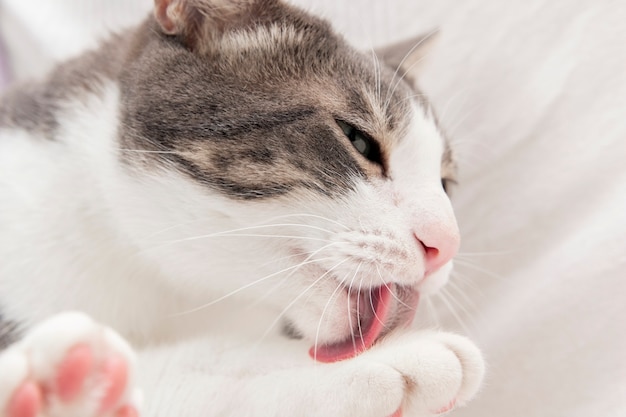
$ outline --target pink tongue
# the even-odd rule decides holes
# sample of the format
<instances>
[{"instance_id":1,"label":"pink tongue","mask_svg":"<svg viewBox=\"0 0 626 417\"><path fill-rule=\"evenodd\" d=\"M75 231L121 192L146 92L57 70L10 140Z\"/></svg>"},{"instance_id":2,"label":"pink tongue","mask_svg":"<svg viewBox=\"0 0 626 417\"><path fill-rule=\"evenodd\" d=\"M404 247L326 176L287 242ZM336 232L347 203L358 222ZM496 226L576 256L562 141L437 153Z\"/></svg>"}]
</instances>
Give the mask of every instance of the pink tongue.
<instances>
[{"instance_id":1,"label":"pink tongue","mask_svg":"<svg viewBox=\"0 0 626 417\"><path fill-rule=\"evenodd\" d=\"M373 307L373 316L367 328L363 329L362 334L354 335L354 339L351 337L344 341L335 344L313 347L309 351L309 355L317 361L327 363L348 359L356 356L371 347L382 332L390 310L393 285L382 286L373 290L371 294Z\"/></svg>"}]
</instances>

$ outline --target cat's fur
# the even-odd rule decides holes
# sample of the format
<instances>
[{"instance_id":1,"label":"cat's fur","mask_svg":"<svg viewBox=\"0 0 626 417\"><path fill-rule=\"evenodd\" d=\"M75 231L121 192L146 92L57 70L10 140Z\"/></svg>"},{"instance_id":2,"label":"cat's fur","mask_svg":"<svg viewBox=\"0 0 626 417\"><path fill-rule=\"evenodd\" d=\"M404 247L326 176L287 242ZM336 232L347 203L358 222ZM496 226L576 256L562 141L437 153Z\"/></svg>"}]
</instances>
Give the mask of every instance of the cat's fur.
<instances>
[{"instance_id":1,"label":"cat's fur","mask_svg":"<svg viewBox=\"0 0 626 417\"><path fill-rule=\"evenodd\" d=\"M35 323L66 309L79 310L116 329L138 349L148 349L140 358L150 410L169 415L368 415L385 417L401 406L417 415L445 406L450 400L467 401L475 394L482 376L482 360L470 341L443 333L406 333L392 328L402 327L417 294L431 293L446 282L459 241L456 221L440 180L455 175L451 153L432 110L414 85L413 72L424 52L418 47L389 49L379 54L389 65L381 64L372 53L357 53L323 21L276 0L156 0L155 15L136 29L113 38L99 49L58 67L44 82L14 88L0 101L0 345L16 338ZM319 365L306 355L308 347L336 344L358 332L360 295L375 288L394 284L389 333L364 354L348 361ZM368 160L351 143L336 120L348 123L375 140L380 153ZM202 335L202 341L183 342Z\"/></svg>"}]
</instances>

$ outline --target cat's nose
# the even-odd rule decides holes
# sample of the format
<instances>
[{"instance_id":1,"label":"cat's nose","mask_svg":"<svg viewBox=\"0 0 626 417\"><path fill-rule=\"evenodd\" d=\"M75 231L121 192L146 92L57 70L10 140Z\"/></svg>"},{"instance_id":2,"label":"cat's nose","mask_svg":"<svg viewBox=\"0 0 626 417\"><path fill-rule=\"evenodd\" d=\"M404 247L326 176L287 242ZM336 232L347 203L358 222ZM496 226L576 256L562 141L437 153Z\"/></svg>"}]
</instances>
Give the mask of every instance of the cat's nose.
<instances>
[{"instance_id":1,"label":"cat's nose","mask_svg":"<svg viewBox=\"0 0 626 417\"><path fill-rule=\"evenodd\" d=\"M458 228L454 220L445 221L438 219L422 225L414 232L414 236L423 249L425 262L425 275L435 271L447 263L455 256L458 251L460 243L460 236Z\"/></svg>"}]
</instances>

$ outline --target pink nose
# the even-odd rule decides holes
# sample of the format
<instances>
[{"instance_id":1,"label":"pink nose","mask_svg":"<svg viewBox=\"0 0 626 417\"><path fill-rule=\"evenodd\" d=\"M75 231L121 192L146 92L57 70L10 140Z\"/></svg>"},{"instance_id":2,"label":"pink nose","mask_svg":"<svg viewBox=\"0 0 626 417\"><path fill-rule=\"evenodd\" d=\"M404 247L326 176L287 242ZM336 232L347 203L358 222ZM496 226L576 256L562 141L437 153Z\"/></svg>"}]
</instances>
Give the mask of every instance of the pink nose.
<instances>
[{"instance_id":1,"label":"pink nose","mask_svg":"<svg viewBox=\"0 0 626 417\"><path fill-rule=\"evenodd\" d=\"M421 229L419 233L415 231L414 235L418 242L423 247L425 262L425 273L427 274L438 269L447 263L455 256L458 251L460 243L460 238L458 229L456 224L433 224L427 227Z\"/></svg>"}]
</instances>

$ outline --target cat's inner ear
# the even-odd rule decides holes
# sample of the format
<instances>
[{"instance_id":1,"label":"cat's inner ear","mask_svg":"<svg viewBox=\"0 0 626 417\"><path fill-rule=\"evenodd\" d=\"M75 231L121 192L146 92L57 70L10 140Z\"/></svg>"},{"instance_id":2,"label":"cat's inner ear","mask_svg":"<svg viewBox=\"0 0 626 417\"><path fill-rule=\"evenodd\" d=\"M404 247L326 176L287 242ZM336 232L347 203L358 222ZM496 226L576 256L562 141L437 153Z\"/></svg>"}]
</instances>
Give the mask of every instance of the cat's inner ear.
<instances>
[{"instance_id":1,"label":"cat's inner ear","mask_svg":"<svg viewBox=\"0 0 626 417\"><path fill-rule=\"evenodd\" d=\"M163 32L168 35L181 35L187 32L189 29L190 20L194 12L193 2L188 0L155 0L154 11L154 15Z\"/></svg>"},{"instance_id":2,"label":"cat's inner ear","mask_svg":"<svg viewBox=\"0 0 626 417\"><path fill-rule=\"evenodd\" d=\"M179 37L190 49L195 49L198 44L209 43L214 40L229 28L245 26L247 20L251 21L259 8L266 7L275 2L275 0L154 0L154 16L164 34Z\"/></svg>"},{"instance_id":3,"label":"cat's inner ear","mask_svg":"<svg viewBox=\"0 0 626 417\"><path fill-rule=\"evenodd\" d=\"M400 74L408 76L410 78L415 79L423 68L426 61L427 56L437 42L439 32L435 30L419 36L392 44L375 50L375 52L378 58Z\"/></svg>"}]
</instances>

